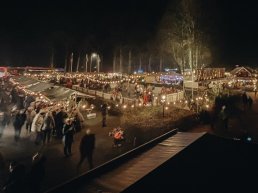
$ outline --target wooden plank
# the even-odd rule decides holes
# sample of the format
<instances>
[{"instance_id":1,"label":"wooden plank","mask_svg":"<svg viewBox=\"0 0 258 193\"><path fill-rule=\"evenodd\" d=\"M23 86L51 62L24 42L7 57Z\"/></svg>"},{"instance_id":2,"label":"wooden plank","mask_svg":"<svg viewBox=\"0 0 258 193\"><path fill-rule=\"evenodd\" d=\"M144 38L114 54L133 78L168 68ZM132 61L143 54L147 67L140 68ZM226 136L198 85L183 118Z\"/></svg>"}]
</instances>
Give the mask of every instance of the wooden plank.
<instances>
[{"instance_id":1,"label":"wooden plank","mask_svg":"<svg viewBox=\"0 0 258 193\"><path fill-rule=\"evenodd\" d=\"M122 191L142 178L165 162L178 153L205 134L206 133L182 133L180 132L175 135L163 141L149 150L141 154L135 158L119 166L115 169L93 180L93 182L86 187L83 188L81 192L89 192L90 189L94 189L93 186L100 187L105 191L109 191L113 193Z\"/></svg>"}]
</instances>

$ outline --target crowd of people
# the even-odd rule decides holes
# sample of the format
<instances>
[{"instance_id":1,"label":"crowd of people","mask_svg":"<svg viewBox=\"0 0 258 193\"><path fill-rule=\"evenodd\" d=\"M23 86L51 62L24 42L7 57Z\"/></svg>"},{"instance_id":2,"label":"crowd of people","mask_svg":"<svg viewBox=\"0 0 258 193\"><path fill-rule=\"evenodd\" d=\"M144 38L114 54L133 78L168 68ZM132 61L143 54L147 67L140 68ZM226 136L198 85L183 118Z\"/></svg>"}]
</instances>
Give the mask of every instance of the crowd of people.
<instances>
[{"instance_id":1,"label":"crowd of people","mask_svg":"<svg viewBox=\"0 0 258 193\"><path fill-rule=\"evenodd\" d=\"M21 133L26 133L26 137L31 136L29 139L33 139L35 146L42 147L47 147L51 144L53 140L58 140L63 142L63 151L64 157L68 158L73 154L72 150L72 146L74 142L74 136L83 129L83 125L84 119L80 112L80 109L74 105L67 105L67 102L46 103L25 93L15 85L10 85L6 84L1 87L0 92L4 92L7 97L0 98L0 103L3 103L3 117L0 116L0 137L3 135L6 128L14 128L14 142L19 145L21 137ZM121 94L126 93L130 96L132 92L142 104L146 105L154 101L152 86L144 86L135 84L130 87L129 84L118 84L114 91ZM90 170L94 167L93 162L93 154L95 147L95 135L90 130L86 130L85 134L81 139L79 150L80 154L80 159L77 165L78 171L85 159L87 159ZM3 192L14 192L9 184L13 184L12 179L19 179L15 187L19 187L23 184L28 184L27 182L32 180L30 176L32 174L25 174L24 167L21 163L14 162L11 168L17 168L10 170L9 177L2 188ZM124 130L118 127L108 134L113 137L114 147L120 147L125 140ZM34 164L36 165L34 169L36 170L42 170L39 179L43 179L44 175L43 169L36 169L37 167L44 167L46 160L46 156L39 154L34 157L33 155L33 162L31 168L28 170L33 170ZM102 127L106 127L107 105L103 104L101 109L102 119ZM36 193L40 191L40 185L42 180L34 181L35 187L30 187L31 191ZM26 183L19 177L13 177L13 170L19 174L16 175L28 175L27 181ZM39 166L35 163L42 163ZM18 169L23 167L23 170ZM109 88L107 85L107 91ZM115 101L117 98L116 94Z\"/></svg>"},{"instance_id":2,"label":"crowd of people","mask_svg":"<svg viewBox=\"0 0 258 193\"><path fill-rule=\"evenodd\" d=\"M25 124L26 134L31 135L35 134L35 143L36 145L49 143L52 136L61 139L63 135L63 126L68 120L72 120L73 125L76 132L79 132L82 128L82 123L84 119L78 108L66 109L65 107L57 105L55 106L49 106L41 102L32 102L28 108L24 109L15 109L10 112L3 112L3 115L0 127L1 128L0 137L3 133L5 128L12 122L14 129L15 133L14 138L16 142L19 141L22 128Z\"/></svg>"},{"instance_id":3,"label":"crowd of people","mask_svg":"<svg viewBox=\"0 0 258 193\"><path fill-rule=\"evenodd\" d=\"M16 193L20 192L35 193L39 193L40 191L42 180L44 179L45 175L45 164L47 159L44 155L37 152L36 154L32 156L32 161L30 169L26 169L25 165L21 163L14 161L10 162L9 167L9 174L7 179L3 185L2 190L2 192L7 193Z\"/></svg>"},{"instance_id":4,"label":"crowd of people","mask_svg":"<svg viewBox=\"0 0 258 193\"><path fill-rule=\"evenodd\" d=\"M22 131L24 128L26 137L31 136L27 139L34 139L35 145L42 149L42 147L47 146L54 140L58 140L63 141L63 152L65 157L70 157L72 154L72 145L74 141L74 135L83 129L84 118L80 112L79 108L75 106L68 107L65 103L60 103L48 104L42 101L38 101L36 97L32 99L25 93L23 93L14 85L9 85L6 83L0 90L1 102L2 104L1 109L3 113L0 117L0 141L4 134L5 129L13 127L14 129L14 141L18 146L21 136ZM45 174L45 165L47 158L42 152L39 152L35 155L33 155L31 166L28 170L22 163L17 162L14 160L10 162L9 173L7 178L4 183L0 184L2 186L0 190L5 193L12 193L21 192L36 193L40 192L40 187ZM95 145L95 135L88 129L87 131L81 140L80 150L81 158L78 164L78 169L86 157L88 160L90 170L93 168L93 163L92 158Z\"/></svg>"}]
</instances>

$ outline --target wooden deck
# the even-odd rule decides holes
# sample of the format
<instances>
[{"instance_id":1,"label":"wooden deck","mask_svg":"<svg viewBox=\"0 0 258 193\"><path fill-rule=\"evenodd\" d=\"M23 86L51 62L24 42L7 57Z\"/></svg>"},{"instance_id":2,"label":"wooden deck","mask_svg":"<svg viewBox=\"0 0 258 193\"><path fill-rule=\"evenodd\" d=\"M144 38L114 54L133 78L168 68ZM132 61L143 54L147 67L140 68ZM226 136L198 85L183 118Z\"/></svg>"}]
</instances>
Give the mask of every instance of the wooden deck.
<instances>
[{"instance_id":1,"label":"wooden deck","mask_svg":"<svg viewBox=\"0 0 258 193\"><path fill-rule=\"evenodd\" d=\"M165 162L204 135L206 133L190 133L180 132L175 135L163 141L147 151L119 166L115 169L101 176L95 178L89 182L85 182L85 186L81 188L78 192L81 193L90 193L103 192L116 193L121 192L145 176L149 173L157 168Z\"/></svg>"}]
</instances>

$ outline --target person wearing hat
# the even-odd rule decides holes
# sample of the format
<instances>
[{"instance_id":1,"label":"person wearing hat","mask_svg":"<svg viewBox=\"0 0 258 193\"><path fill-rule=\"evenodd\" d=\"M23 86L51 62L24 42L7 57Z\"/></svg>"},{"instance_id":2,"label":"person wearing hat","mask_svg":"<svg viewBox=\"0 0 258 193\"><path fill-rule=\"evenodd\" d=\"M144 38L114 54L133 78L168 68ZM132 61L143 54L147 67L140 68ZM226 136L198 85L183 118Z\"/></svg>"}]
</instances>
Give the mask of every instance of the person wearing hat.
<instances>
[{"instance_id":1,"label":"person wearing hat","mask_svg":"<svg viewBox=\"0 0 258 193\"><path fill-rule=\"evenodd\" d=\"M83 162L85 158L87 158L90 170L91 169L93 168L93 153L95 146L95 134L92 134L90 129L87 129L85 135L82 137L79 148L80 152L80 160L77 166L77 169L79 169L79 168Z\"/></svg>"},{"instance_id":2,"label":"person wearing hat","mask_svg":"<svg viewBox=\"0 0 258 193\"><path fill-rule=\"evenodd\" d=\"M31 193L39 193L41 188L41 184L45 176L45 164L47 159L46 156L40 153L36 153L32 158L32 164L31 168L29 172L28 178L29 182L29 189Z\"/></svg>"},{"instance_id":3,"label":"person wearing hat","mask_svg":"<svg viewBox=\"0 0 258 193\"><path fill-rule=\"evenodd\" d=\"M101 107L102 121L102 127L106 127L107 125L106 124L106 120L108 108L106 103L104 103Z\"/></svg>"},{"instance_id":4,"label":"person wearing hat","mask_svg":"<svg viewBox=\"0 0 258 193\"><path fill-rule=\"evenodd\" d=\"M13 124L15 130L15 134L14 138L16 142L19 140L21 132L22 126L24 125L26 117L26 115L24 111L21 110L16 112Z\"/></svg>"},{"instance_id":5,"label":"person wearing hat","mask_svg":"<svg viewBox=\"0 0 258 193\"><path fill-rule=\"evenodd\" d=\"M4 184L2 190L5 193L11 193L24 192L24 180L26 172L25 171L25 166L22 164L17 163L16 161L11 161L9 167L9 175L6 182Z\"/></svg>"},{"instance_id":6,"label":"person wearing hat","mask_svg":"<svg viewBox=\"0 0 258 193\"><path fill-rule=\"evenodd\" d=\"M40 110L40 111L41 112L37 113L32 122L31 130L32 132L36 132L35 144L38 145L41 143L42 139L42 127L44 122L44 118L46 113L44 110Z\"/></svg>"},{"instance_id":7,"label":"person wearing hat","mask_svg":"<svg viewBox=\"0 0 258 193\"><path fill-rule=\"evenodd\" d=\"M222 107L219 115L221 119L222 123L223 129L228 129L228 117L229 119L228 115L228 111L225 105L222 106Z\"/></svg>"},{"instance_id":8,"label":"person wearing hat","mask_svg":"<svg viewBox=\"0 0 258 193\"><path fill-rule=\"evenodd\" d=\"M55 121L55 126L57 138L60 138L61 139L63 135L62 132L63 127L65 123L64 121L68 116L67 112L64 109L64 107L61 107L59 112L57 112L54 119Z\"/></svg>"},{"instance_id":9,"label":"person wearing hat","mask_svg":"<svg viewBox=\"0 0 258 193\"><path fill-rule=\"evenodd\" d=\"M42 128L40 129L42 129L43 137L43 143L44 145L47 139L48 144L50 141L52 131L55 126L55 122L51 112L49 111L48 111L45 116L43 122Z\"/></svg>"},{"instance_id":10,"label":"person wearing hat","mask_svg":"<svg viewBox=\"0 0 258 193\"><path fill-rule=\"evenodd\" d=\"M0 138L2 137L4 129L7 128L11 120L11 112L8 110L4 111L6 112L1 112L3 113L2 116L0 123Z\"/></svg>"},{"instance_id":11,"label":"person wearing hat","mask_svg":"<svg viewBox=\"0 0 258 193\"><path fill-rule=\"evenodd\" d=\"M34 109L32 109L34 108L30 106L30 108L29 106L26 112L26 127L27 133L30 133L31 132L31 128L32 122L34 118L36 115L36 113Z\"/></svg>"},{"instance_id":12,"label":"person wearing hat","mask_svg":"<svg viewBox=\"0 0 258 193\"><path fill-rule=\"evenodd\" d=\"M64 149L64 153L65 157L68 157L72 155L71 151L73 140L73 136L75 132L73 121L71 118L67 118L63 127L63 135Z\"/></svg>"}]
</instances>

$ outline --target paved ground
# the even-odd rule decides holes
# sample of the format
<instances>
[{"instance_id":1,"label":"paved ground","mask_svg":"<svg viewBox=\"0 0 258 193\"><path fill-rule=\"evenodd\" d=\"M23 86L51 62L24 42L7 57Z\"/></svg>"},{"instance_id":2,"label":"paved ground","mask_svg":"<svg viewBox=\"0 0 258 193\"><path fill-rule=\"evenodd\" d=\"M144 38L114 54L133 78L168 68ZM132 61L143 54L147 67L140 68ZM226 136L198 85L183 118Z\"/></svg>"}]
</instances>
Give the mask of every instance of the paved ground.
<instances>
[{"instance_id":1,"label":"paved ground","mask_svg":"<svg viewBox=\"0 0 258 193\"><path fill-rule=\"evenodd\" d=\"M243 111L239 118L231 118L229 119L228 130L226 130L219 128L219 123L216 123L214 129L212 129L210 125L205 125L201 124L191 129L191 132L203 132L203 131L211 133L217 135L225 137L234 138L240 138L244 136L245 135L247 135L251 137L253 142L258 143L258 96L256 97L255 97L253 92L248 92L247 95L251 96L253 99L253 105L251 109L248 108L244 109L243 105L241 108Z\"/></svg>"},{"instance_id":2,"label":"paved ground","mask_svg":"<svg viewBox=\"0 0 258 193\"><path fill-rule=\"evenodd\" d=\"M80 139L84 133L86 128L91 128L92 132L96 134L96 147L94 157L94 162L95 166L99 165L112 158L118 155L132 144L119 148L112 148L112 138L108 136L108 132L115 126L119 126L119 119L112 117L108 117L107 120L108 127L102 128L101 125L101 116L102 115L98 114L96 119L87 120L84 129L79 133L75 135L75 141L72 147L72 151L73 155L68 158L64 157L63 152L63 148L62 141L57 139L53 138L50 144L43 146L42 145L36 146L34 142L35 137L33 133L31 134L26 134L25 128L22 129L21 140L17 142L14 141L14 130L11 126L5 129L4 132L3 137L0 141L0 151L6 163L7 163L13 160L17 160L25 164L29 169L32 155L39 151L44 153L47 157L47 165L46 169L47 173L47 177L43 185L44 189L54 186L77 175L88 170L88 166L86 161L82 166L81 170L78 174L76 170L76 165L79 160L79 152L78 150Z\"/></svg>"},{"instance_id":3,"label":"paved ground","mask_svg":"<svg viewBox=\"0 0 258 193\"><path fill-rule=\"evenodd\" d=\"M78 150L79 142L86 128L91 128L92 132L96 134L96 147L94 157L94 165L97 166L128 150L128 149L133 148L133 137L138 131L129 131L128 134L129 137L126 145L119 148L112 148L112 138L108 136L108 133L112 128L120 125L120 119L116 117L107 116L107 127L101 128L101 116L98 112L96 119L86 120L83 131L75 135L75 141L72 148L73 155L66 159L63 154L63 148L61 140L52 139L51 143L45 146L35 146L34 141L34 134L27 135L24 128L23 128L20 141L16 143L13 138L14 134L13 126L11 126L4 131L3 137L0 141L0 151L6 164L13 160L17 160L25 164L29 170L32 155L38 151L43 152L48 158L46 168L47 176L43 183L43 190L47 190L47 189L79 175L89 170L86 161L79 172L76 171L76 165L79 160L79 154ZM257 126L258 120L258 100L254 101L253 109L246 111L243 115L241 120L230 120L229 128L226 132L217 128L212 130L209 125L199 125L191 130L191 132L202 132L204 131L228 137L240 137L244 131L240 126L245 124L245 128L252 137L255 142L258 142L258 130ZM7 172L7 164L4 171L5 172L0 172L2 182Z\"/></svg>"},{"instance_id":4,"label":"paved ground","mask_svg":"<svg viewBox=\"0 0 258 193\"><path fill-rule=\"evenodd\" d=\"M11 125L4 130L3 136L0 140L0 151L6 164L5 168L4 177L7 173L7 165L11 160L16 160L26 165L26 168L29 169L31 165L31 157L37 152L43 152L47 158L46 170L47 176L43 183L43 190L47 190L51 187L55 186L88 171L88 163L85 161L78 173L76 167L79 160L79 143L81 138L84 134L86 129L89 127L96 136L96 146L94 154L94 166L97 166L125 152L134 147L134 136L143 135L136 130L134 131L126 131L126 142L121 147L113 148L113 139L108 135L111 129L120 125L120 117L107 116L107 127L102 128L102 121L101 114L97 111L97 118L88 120L85 121L84 128L81 132L74 135L74 143L72 147L72 156L68 158L63 155L63 145L61 140L53 138L50 143L44 146L41 145L37 146L34 143L35 136L34 133L26 134L25 126L22 128L21 139L17 142L14 141L14 129ZM153 136L158 136L160 132L155 132ZM0 180L4 181L3 176Z\"/></svg>"}]
</instances>

